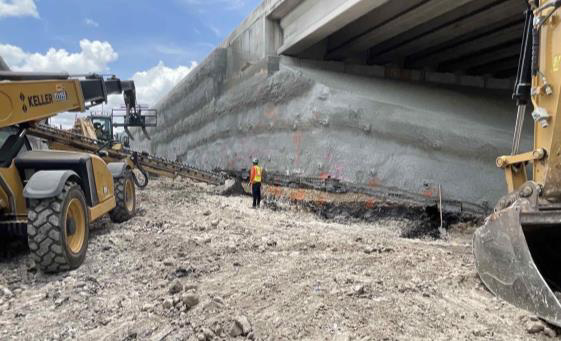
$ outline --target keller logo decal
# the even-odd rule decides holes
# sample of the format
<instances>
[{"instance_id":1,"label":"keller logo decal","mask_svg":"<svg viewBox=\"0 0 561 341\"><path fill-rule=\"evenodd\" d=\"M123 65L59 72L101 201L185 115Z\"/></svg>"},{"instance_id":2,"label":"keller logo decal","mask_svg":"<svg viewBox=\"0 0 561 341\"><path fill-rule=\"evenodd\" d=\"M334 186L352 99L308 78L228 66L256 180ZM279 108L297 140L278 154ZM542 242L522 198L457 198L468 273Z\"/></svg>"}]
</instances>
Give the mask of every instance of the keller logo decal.
<instances>
[{"instance_id":1,"label":"keller logo decal","mask_svg":"<svg viewBox=\"0 0 561 341\"><path fill-rule=\"evenodd\" d=\"M28 109L26 103L25 105L25 100L26 98L24 94L22 93L21 92L19 97L23 104L22 109L23 112L26 113Z\"/></svg>"},{"instance_id":2,"label":"keller logo decal","mask_svg":"<svg viewBox=\"0 0 561 341\"><path fill-rule=\"evenodd\" d=\"M63 89L54 93L54 101L57 102L66 101L68 96L67 95L66 91Z\"/></svg>"},{"instance_id":3,"label":"keller logo decal","mask_svg":"<svg viewBox=\"0 0 561 341\"><path fill-rule=\"evenodd\" d=\"M29 107L36 107L48 105L52 104L55 102L60 102L67 101L68 97L67 92L63 89L54 93L49 93L37 95L28 96L27 99Z\"/></svg>"},{"instance_id":4,"label":"keller logo decal","mask_svg":"<svg viewBox=\"0 0 561 341\"><path fill-rule=\"evenodd\" d=\"M29 96L28 97L28 102L30 107L37 107L52 104L53 102L53 95L49 93L45 94Z\"/></svg>"}]
</instances>

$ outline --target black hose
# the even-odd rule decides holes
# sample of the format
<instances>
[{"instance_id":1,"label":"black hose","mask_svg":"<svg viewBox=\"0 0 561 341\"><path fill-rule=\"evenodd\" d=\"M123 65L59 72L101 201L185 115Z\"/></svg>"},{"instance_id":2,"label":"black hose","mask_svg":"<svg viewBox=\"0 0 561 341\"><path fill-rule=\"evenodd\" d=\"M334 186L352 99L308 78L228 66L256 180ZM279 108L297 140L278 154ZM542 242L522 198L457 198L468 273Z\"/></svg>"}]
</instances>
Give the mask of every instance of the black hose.
<instances>
[{"instance_id":1,"label":"black hose","mask_svg":"<svg viewBox=\"0 0 561 341\"><path fill-rule=\"evenodd\" d=\"M137 152L133 152L131 159L133 163L139 171L140 171L144 178L144 182L142 184L139 180L134 172L132 172L133 178L133 180L138 188L142 189L146 188L149 182L149 177L147 173L143 168L140 162L140 159Z\"/></svg>"},{"instance_id":2,"label":"black hose","mask_svg":"<svg viewBox=\"0 0 561 341\"><path fill-rule=\"evenodd\" d=\"M539 60L540 38L541 26L550 19L553 15L561 6L561 0L556 0L539 7L536 13L540 13L544 10L552 7L554 8L548 15L543 18L540 18L541 23L535 26L532 32L533 41L532 46L532 75L534 76L538 75L539 71Z\"/></svg>"},{"instance_id":3,"label":"black hose","mask_svg":"<svg viewBox=\"0 0 561 341\"><path fill-rule=\"evenodd\" d=\"M533 29L533 21L534 17L532 12L529 8L525 13L525 25L523 37L523 43L521 49L513 97L517 102L517 106L525 105L529 102L531 94L532 70L532 52Z\"/></svg>"},{"instance_id":4,"label":"black hose","mask_svg":"<svg viewBox=\"0 0 561 341\"><path fill-rule=\"evenodd\" d=\"M541 29L537 28L537 30L535 27L532 31L532 75L534 76L538 75L539 71L539 61L540 37L540 33Z\"/></svg>"}]
</instances>

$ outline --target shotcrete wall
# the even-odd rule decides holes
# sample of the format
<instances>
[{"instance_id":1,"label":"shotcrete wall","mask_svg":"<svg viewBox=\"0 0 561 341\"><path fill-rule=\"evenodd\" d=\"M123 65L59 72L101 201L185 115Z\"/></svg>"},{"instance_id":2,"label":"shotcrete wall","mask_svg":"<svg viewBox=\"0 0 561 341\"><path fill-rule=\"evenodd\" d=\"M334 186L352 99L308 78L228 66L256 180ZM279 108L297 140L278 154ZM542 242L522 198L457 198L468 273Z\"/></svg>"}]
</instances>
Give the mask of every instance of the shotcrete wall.
<instances>
[{"instance_id":1,"label":"shotcrete wall","mask_svg":"<svg viewBox=\"0 0 561 341\"><path fill-rule=\"evenodd\" d=\"M393 187L416 193L422 193L441 185L445 198L480 204L488 203L492 205L505 190L503 173L495 167L496 156L510 152L515 108L507 91L417 83L363 76L303 66L291 59L266 57L235 73L228 67L232 57L226 48L219 48L158 104L159 126L151 131L152 138L150 142L139 137L135 146L171 159L178 159L202 168L240 169L249 167L252 156L259 158L266 169L310 176L330 176L344 180L376 186ZM523 148L529 148L531 127L527 127Z\"/></svg>"}]
</instances>

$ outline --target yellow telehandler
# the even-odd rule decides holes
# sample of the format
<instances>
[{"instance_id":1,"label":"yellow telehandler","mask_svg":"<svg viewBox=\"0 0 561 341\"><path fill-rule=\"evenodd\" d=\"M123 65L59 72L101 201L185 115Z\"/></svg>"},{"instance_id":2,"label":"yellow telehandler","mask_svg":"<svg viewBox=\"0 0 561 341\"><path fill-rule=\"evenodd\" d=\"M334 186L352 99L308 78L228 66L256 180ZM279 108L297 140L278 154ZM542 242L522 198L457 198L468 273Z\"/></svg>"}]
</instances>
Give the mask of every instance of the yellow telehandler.
<instances>
[{"instance_id":1,"label":"yellow telehandler","mask_svg":"<svg viewBox=\"0 0 561 341\"><path fill-rule=\"evenodd\" d=\"M484 225L475 232L473 246L477 269L481 279L494 294L519 307L532 312L551 323L561 327L561 267L561 171L561 9L561 0L528 1L529 7L526 13L526 24L514 96L519 103L512 151L511 155L502 156L497 159L497 166L504 169L509 193L499 200L492 215L487 218ZM526 105L533 105L532 117L534 121L534 149L525 153L518 153L523 122L526 114ZM533 177L529 180L527 169L531 166Z\"/></svg>"},{"instance_id":2,"label":"yellow telehandler","mask_svg":"<svg viewBox=\"0 0 561 341\"><path fill-rule=\"evenodd\" d=\"M0 235L13 235L27 238L30 252L38 267L45 272L55 272L74 269L82 264L86 256L89 234L89 224L108 213L113 222L124 222L135 215L136 205L134 178L130 162L120 162L106 163L102 158L106 152L100 150L96 153L40 150L32 150L26 134L42 121L62 112L71 111L84 111L90 107L107 101L108 94L124 93L126 108L134 108L136 104L134 82L122 81L114 77L106 78L96 75L73 77L65 73L27 73L4 70L0 72ZM135 110L131 109L131 113L136 114Z\"/></svg>"}]
</instances>

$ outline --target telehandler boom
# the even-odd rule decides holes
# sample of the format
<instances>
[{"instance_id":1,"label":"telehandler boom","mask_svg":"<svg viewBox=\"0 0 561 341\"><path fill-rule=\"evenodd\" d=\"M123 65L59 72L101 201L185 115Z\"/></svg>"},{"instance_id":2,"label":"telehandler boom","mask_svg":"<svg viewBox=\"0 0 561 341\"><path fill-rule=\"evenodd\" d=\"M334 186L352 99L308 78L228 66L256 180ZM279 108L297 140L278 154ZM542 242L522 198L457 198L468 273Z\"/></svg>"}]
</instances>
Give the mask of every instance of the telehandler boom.
<instances>
[{"instance_id":1,"label":"telehandler boom","mask_svg":"<svg viewBox=\"0 0 561 341\"><path fill-rule=\"evenodd\" d=\"M561 268L561 182L561 10L561 0L529 1L529 8L526 14L526 24L514 96L519 108L516 122L512 154L497 158L497 166L504 169L509 193L498 201L494 212L475 233L473 245L477 269L483 282L494 294L519 307L532 312L553 324L561 327ZM534 132L534 149L525 153L518 153L526 107L529 103L533 106ZM529 165L534 173L530 181L527 171Z\"/></svg>"},{"instance_id":2,"label":"telehandler boom","mask_svg":"<svg viewBox=\"0 0 561 341\"><path fill-rule=\"evenodd\" d=\"M89 224L108 213L112 221L120 223L134 216L136 209L134 178L130 165L125 162L106 163L100 156L93 153L61 151L32 151L27 135L28 130L32 130L36 124L61 112L70 111L84 111L89 107L105 102L109 94L123 93L128 111L137 115L134 82L122 81L114 77L106 78L96 75L75 78L63 73L23 73L0 70L0 235L13 235L27 238L31 254L37 265L44 272L54 272L73 269L81 265L85 258L88 244Z\"/></svg>"}]
</instances>

